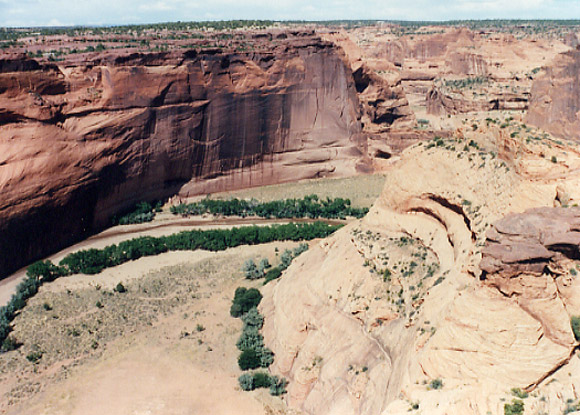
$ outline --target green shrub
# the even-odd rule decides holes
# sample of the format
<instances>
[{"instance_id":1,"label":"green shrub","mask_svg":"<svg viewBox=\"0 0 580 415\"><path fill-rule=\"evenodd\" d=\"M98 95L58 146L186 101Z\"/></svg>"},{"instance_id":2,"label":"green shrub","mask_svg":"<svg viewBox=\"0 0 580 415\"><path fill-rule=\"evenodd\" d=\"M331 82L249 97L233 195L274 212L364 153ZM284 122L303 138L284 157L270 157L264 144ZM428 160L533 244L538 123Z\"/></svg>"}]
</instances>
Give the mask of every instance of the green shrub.
<instances>
[{"instance_id":1,"label":"green shrub","mask_svg":"<svg viewBox=\"0 0 580 415\"><path fill-rule=\"evenodd\" d=\"M27 360L33 363L36 363L42 358L43 354L41 351L31 351L26 357Z\"/></svg>"},{"instance_id":2,"label":"green shrub","mask_svg":"<svg viewBox=\"0 0 580 415\"><path fill-rule=\"evenodd\" d=\"M123 225L143 223L152 221L154 219L155 215L154 209L150 203L146 202L139 202L132 208L130 212L126 213L117 219L115 216L113 219L113 224Z\"/></svg>"},{"instance_id":3,"label":"green shrub","mask_svg":"<svg viewBox=\"0 0 580 415\"><path fill-rule=\"evenodd\" d=\"M237 348L242 351L252 349L256 350L261 348L264 346L263 337L259 332L257 328L253 327L247 327L242 333L238 340L236 344Z\"/></svg>"},{"instance_id":4,"label":"green shrub","mask_svg":"<svg viewBox=\"0 0 580 415\"><path fill-rule=\"evenodd\" d=\"M504 403L504 415L520 415L524 413L524 403L523 401L518 399L514 399L511 404L506 403L505 405Z\"/></svg>"},{"instance_id":5,"label":"green shrub","mask_svg":"<svg viewBox=\"0 0 580 415\"><path fill-rule=\"evenodd\" d=\"M437 390L442 388L443 387L443 383L441 379L439 378L435 379L433 379L429 384L429 389L432 389Z\"/></svg>"},{"instance_id":6,"label":"green shrub","mask_svg":"<svg viewBox=\"0 0 580 415\"><path fill-rule=\"evenodd\" d=\"M282 273L282 269L278 267L273 267L275 268L270 269L265 275L264 285L271 281L279 278L280 277Z\"/></svg>"},{"instance_id":7,"label":"green shrub","mask_svg":"<svg viewBox=\"0 0 580 415\"><path fill-rule=\"evenodd\" d=\"M434 282L432 287L434 287L442 283L445 279L443 276L439 276L441 277L438 277L436 281Z\"/></svg>"},{"instance_id":8,"label":"green shrub","mask_svg":"<svg viewBox=\"0 0 580 415\"><path fill-rule=\"evenodd\" d=\"M248 259L244 264L242 268L242 272L243 271L246 278L252 280L258 279L264 276L264 275L263 271L260 271L256 265L253 259Z\"/></svg>"},{"instance_id":9,"label":"green shrub","mask_svg":"<svg viewBox=\"0 0 580 415\"><path fill-rule=\"evenodd\" d=\"M252 349L248 349L243 351L238 358L238 364L241 370L245 370L256 369L260 367L261 365L260 357L256 351Z\"/></svg>"},{"instance_id":10,"label":"green shrub","mask_svg":"<svg viewBox=\"0 0 580 415\"><path fill-rule=\"evenodd\" d=\"M580 316L572 316L571 319L571 327L576 340L580 342Z\"/></svg>"},{"instance_id":11,"label":"green shrub","mask_svg":"<svg viewBox=\"0 0 580 415\"><path fill-rule=\"evenodd\" d=\"M270 379L271 385L270 383L269 391L271 395L275 396L279 396L285 393L286 393L286 387L288 383L287 379L281 378L276 377L278 376L272 376Z\"/></svg>"},{"instance_id":12,"label":"green shrub","mask_svg":"<svg viewBox=\"0 0 580 415\"><path fill-rule=\"evenodd\" d=\"M258 268L259 272L261 276L270 268L272 267L272 266L267 258L263 258L262 260L261 258Z\"/></svg>"},{"instance_id":13,"label":"green shrub","mask_svg":"<svg viewBox=\"0 0 580 415\"><path fill-rule=\"evenodd\" d=\"M27 275L40 279L42 283L52 281L61 276L66 274L65 270L61 267L54 265L51 261L48 260L44 261L38 261L30 265L27 269Z\"/></svg>"},{"instance_id":14,"label":"green shrub","mask_svg":"<svg viewBox=\"0 0 580 415\"><path fill-rule=\"evenodd\" d=\"M249 391L260 388L269 388L270 395L279 396L286 393L287 380L276 376L272 376L265 372L255 372L254 374L244 373L238 379L241 389L245 391Z\"/></svg>"},{"instance_id":15,"label":"green shrub","mask_svg":"<svg viewBox=\"0 0 580 415\"><path fill-rule=\"evenodd\" d=\"M256 349L256 351L260 359L260 366L264 368L268 367L273 363L274 359L274 354L270 349L265 347L261 347L261 348Z\"/></svg>"},{"instance_id":16,"label":"green shrub","mask_svg":"<svg viewBox=\"0 0 580 415\"><path fill-rule=\"evenodd\" d=\"M258 330L262 328L264 320L263 316L259 313L256 307L252 307L248 312L241 316L242 321L244 322L244 330L246 330L246 327L252 327Z\"/></svg>"},{"instance_id":17,"label":"green shrub","mask_svg":"<svg viewBox=\"0 0 580 415\"><path fill-rule=\"evenodd\" d=\"M118 293L125 293L127 290L124 285L120 282L115 286L114 291Z\"/></svg>"},{"instance_id":18,"label":"green shrub","mask_svg":"<svg viewBox=\"0 0 580 415\"><path fill-rule=\"evenodd\" d=\"M255 388L269 388L271 384L271 378L269 374L264 372L255 372L253 376L253 383Z\"/></svg>"},{"instance_id":19,"label":"green shrub","mask_svg":"<svg viewBox=\"0 0 580 415\"><path fill-rule=\"evenodd\" d=\"M580 411L580 403L576 402L575 404L574 401L572 399L568 399L568 402L566 402L566 407L563 412L564 415Z\"/></svg>"},{"instance_id":20,"label":"green shrub","mask_svg":"<svg viewBox=\"0 0 580 415\"><path fill-rule=\"evenodd\" d=\"M261 294L258 289L253 288L247 289L244 287L238 287L235 292L233 303L230 310L231 317L239 317L253 308L258 306L262 298Z\"/></svg>"},{"instance_id":21,"label":"green shrub","mask_svg":"<svg viewBox=\"0 0 580 415\"><path fill-rule=\"evenodd\" d=\"M0 351L3 352L12 351L17 349L23 344L19 342L14 338L12 336L8 336L3 342L0 348Z\"/></svg>"},{"instance_id":22,"label":"green shrub","mask_svg":"<svg viewBox=\"0 0 580 415\"><path fill-rule=\"evenodd\" d=\"M511 394L521 399L524 399L528 397L528 393L519 388L512 388L511 390Z\"/></svg>"},{"instance_id":23,"label":"green shrub","mask_svg":"<svg viewBox=\"0 0 580 415\"><path fill-rule=\"evenodd\" d=\"M255 389L254 384L254 377L252 374L244 373L238 379L239 384L241 389L245 391L251 391Z\"/></svg>"}]
</instances>

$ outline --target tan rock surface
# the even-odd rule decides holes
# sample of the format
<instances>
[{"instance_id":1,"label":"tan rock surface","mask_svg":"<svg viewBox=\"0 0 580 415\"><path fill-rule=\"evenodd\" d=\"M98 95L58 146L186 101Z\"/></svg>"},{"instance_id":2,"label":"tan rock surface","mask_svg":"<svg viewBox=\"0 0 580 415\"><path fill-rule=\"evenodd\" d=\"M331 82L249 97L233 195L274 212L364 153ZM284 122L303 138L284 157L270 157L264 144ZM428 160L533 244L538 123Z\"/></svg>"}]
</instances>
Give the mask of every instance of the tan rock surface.
<instances>
[{"instance_id":1,"label":"tan rock surface","mask_svg":"<svg viewBox=\"0 0 580 415\"><path fill-rule=\"evenodd\" d=\"M538 180L529 170L540 148L526 146L526 152L516 151L522 143L501 133L485 138L486 146L478 152L461 151L461 140L445 140L442 146L416 146L406 151L387 173L385 189L375 206L360 223L350 225L300 257L279 282L266 288L262 309L266 317L265 338L277 355L274 371L290 378L288 404L311 414L407 414L414 402L424 414L468 414L503 413L503 402L510 402L512 387L539 391L525 403L534 407L564 405L565 398L554 393L548 380L568 370L576 343L570 329L570 316L577 313L575 295L580 283L567 274L557 278L523 272L514 278L488 273L482 282L479 262L489 226L509 212L522 212L533 206L552 206L560 178ZM547 219L555 223L550 241L571 241L562 224L568 223L547 209ZM551 261L543 248L531 248L520 258L542 256ZM428 390L430 380L441 378L444 385L440 391ZM504 160L485 155L503 148ZM568 168L567 179L578 180L578 172ZM568 219L576 216L575 210L564 211ZM567 259L558 266L567 269L572 266ZM516 251L501 256L509 262ZM492 230L505 228L500 220ZM564 381L565 388L571 387L570 380ZM522 244L521 236L512 237Z\"/></svg>"}]
</instances>

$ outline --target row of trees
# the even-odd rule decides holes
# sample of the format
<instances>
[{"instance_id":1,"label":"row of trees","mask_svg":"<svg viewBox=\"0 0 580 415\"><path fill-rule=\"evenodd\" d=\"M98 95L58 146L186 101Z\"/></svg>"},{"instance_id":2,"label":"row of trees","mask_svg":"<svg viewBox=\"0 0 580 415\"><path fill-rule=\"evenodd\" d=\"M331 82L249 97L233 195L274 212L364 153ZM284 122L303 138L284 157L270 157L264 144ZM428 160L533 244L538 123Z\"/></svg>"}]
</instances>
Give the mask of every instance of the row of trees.
<instances>
[{"instance_id":1,"label":"row of trees","mask_svg":"<svg viewBox=\"0 0 580 415\"><path fill-rule=\"evenodd\" d=\"M352 208L350 199L336 198L319 199L317 195L310 195L300 199L287 199L261 203L254 199L246 200L234 198L229 200L215 200L207 198L195 203L172 206L170 210L173 214L188 215L201 215L207 213L225 216L256 216L266 218L321 218L334 219L339 218L343 219L349 216L360 218L368 212L368 208Z\"/></svg>"},{"instance_id":2,"label":"row of trees","mask_svg":"<svg viewBox=\"0 0 580 415\"><path fill-rule=\"evenodd\" d=\"M253 288L247 289L239 286L236 290L230 312L233 317L240 317L244 323L242 333L236 344L241 353L238 358L238 364L241 370L246 371L262 368L267 368L273 363L274 355L272 351L264 345L264 339L260 331L263 325L264 319L257 309L262 297L258 289ZM271 394L277 396L286 392L287 380L273 376L265 372L246 372L240 376L238 380L242 390L248 391L260 388L269 388Z\"/></svg>"},{"instance_id":3,"label":"row of trees","mask_svg":"<svg viewBox=\"0 0 580 415\"><path fill-rule=\"evenodd\" d=\"M251 226L228 229L186 231L167 236L157 237L146 236L132 239L100 249L81 250L68 255L57 265L48 260L36 262L28 267L26 277L18 286L15 293L7 305L0 308L0 345L14 344L7 340L11 329L10 324L18 312L26 305L26 301L37 293L40 286L57 278L77 273L96 274L107 268L146 256L153 256L167 251L203 249L213 251L218 251L241 245L252 245L281 240L308 240L325 237L337 230L341 226L333 226L320 222L309 224L289 224L266 226Z\"/></svg>"}]
</instances>

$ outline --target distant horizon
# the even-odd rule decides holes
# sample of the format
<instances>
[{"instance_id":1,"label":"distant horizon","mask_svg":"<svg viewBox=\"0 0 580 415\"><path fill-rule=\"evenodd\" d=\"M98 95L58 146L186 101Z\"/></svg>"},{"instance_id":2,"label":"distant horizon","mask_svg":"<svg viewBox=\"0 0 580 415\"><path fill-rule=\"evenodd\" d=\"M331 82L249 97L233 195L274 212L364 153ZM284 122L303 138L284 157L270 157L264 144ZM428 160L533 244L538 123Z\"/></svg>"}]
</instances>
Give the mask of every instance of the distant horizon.
<instances>
[{"instance_id":1,"label":"distant horizon","mask_svg":"<svg viewBox=\"0 0 580 415\"><path fill-rule=\"evenodd\" d=\"M405 2L390 0L360 0L356 2L345 0L320 0L315 6L307 0L277 0L275 4L270 0L213 0L209 1L191 0L102 0L97 2L85 0L0 0L0 28L88 27L100 27L186 22L245 20L265 20L281 22L376 21L424 22L439 23L459 21L510 20L538 21L549 20L580 20L580 0L512 0L508 5L502 0L412 0Z\"/></svg>"},{"instance_id":2,"label":"distant horizon","mask_svg":"<svg viewBox=\"0 0 580 415\"><path fill-rule=\"evenodd\" d=\"M468 23L473 22L574 22L580 25L580 18L563 19L545 18L544 19L492 18L489 19L483 18L481 19L457 19L435 20L414 20L392 19L344 19L310 20L301 19L289 20L263 19L224 19L202 20L183 20L148 22L135 23L87 24L23 26L0 26L0 29L59 29L88 28L108 28L124 26L149 26L180 23L182 24L193 23L209 23L242 21L246 22L257 21L287 24L298 24L302 23L306 24L343 23L355 22L366 23L382 23L380 22L395 24L400 23L421 24L426 26L432 24Z\"/></svg>"}]
</instances>

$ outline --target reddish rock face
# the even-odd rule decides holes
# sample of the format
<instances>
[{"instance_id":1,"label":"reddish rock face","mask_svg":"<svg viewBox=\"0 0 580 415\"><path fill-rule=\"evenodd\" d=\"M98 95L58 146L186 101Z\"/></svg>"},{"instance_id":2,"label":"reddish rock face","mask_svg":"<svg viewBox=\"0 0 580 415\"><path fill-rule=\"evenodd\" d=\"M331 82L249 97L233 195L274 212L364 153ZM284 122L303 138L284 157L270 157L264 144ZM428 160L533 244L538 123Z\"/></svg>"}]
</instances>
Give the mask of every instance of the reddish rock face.
<instances>
[{"instance_id":1,"label":"reddish rock face","mask_svg":"<svg viewBox=\"0 0 580 415\"><path fill-rule=\"evenodd\" d=\"M493 93L489 94L491 96L478 99L467 97L460 93L451 94L434 86L427 93L426 98L427 112L434 115L455 114L483 111L510 110L525 111L528 107L529 93L525 92L514 93L510 92Z\"/></svg>"},{"instance_id":2,"label":"reddish rock face","mask_svg":"<svg viewBox=\"0 0 580 415\"><path fill-rule=\"evenodd\" d=\"M510 214L499 221L488 231L486 245L482 252L483 256L480 267L486 274L495 274L500 280L514 278L523 273L541 275L549 266L552 272L556 272L557 264L568 259L580 259L580 208L535 208L521 214Z\"/></svg>"},{"instance_id":3,"label":"reddish rock face","mask_svg":"<svg viewBox=\"0 0 580 415\"><path fill-rule=\"evenodd\" d=\"M138 201L165 198L178 192L187 195L330 175L348 175L365 168L366 143L361 133L359 104L351 71L345 64L340 49L315 37L289 35L288 40L270 51L240 54L204 49L200 52L136 54L121 56L104 54L82 63L67 61L54 65L45 65L23 58L0 58L0 250L0 277L35 259L67 245L97 228L106 225L112 215Z\"/></svg>"},{"instance_id":4,"label":"reddish rock face","mask_svg":"<svg viewBox=\"0 0 580 415\"><path fill-rule=\"evenodd\" d=\"M535 208L519 214L510 214L500 220L488 231L486 245L482 252L480 267L483 272L484 284L495 288L506 297L513 298L520 308L540 323L547 338L553 342L572 351L577 344L570 328L570 317L578 314L578 287L574 282L577 278L576 264L580 254L580 208Z\"/></svg>"},{"instance_id":5,"label":"reddish rock face","mask_svg":"<svg viewBox=\"0 0 580 415\"><path fill-rule=\"evenodd\" d=\"M542 128L555 135L580 142L580 50L576 49L559 56L550 67L545 68L544 72L534 81L531 92L530 106L527 116L527 122Z\"/></svg>"}]
</instances>

